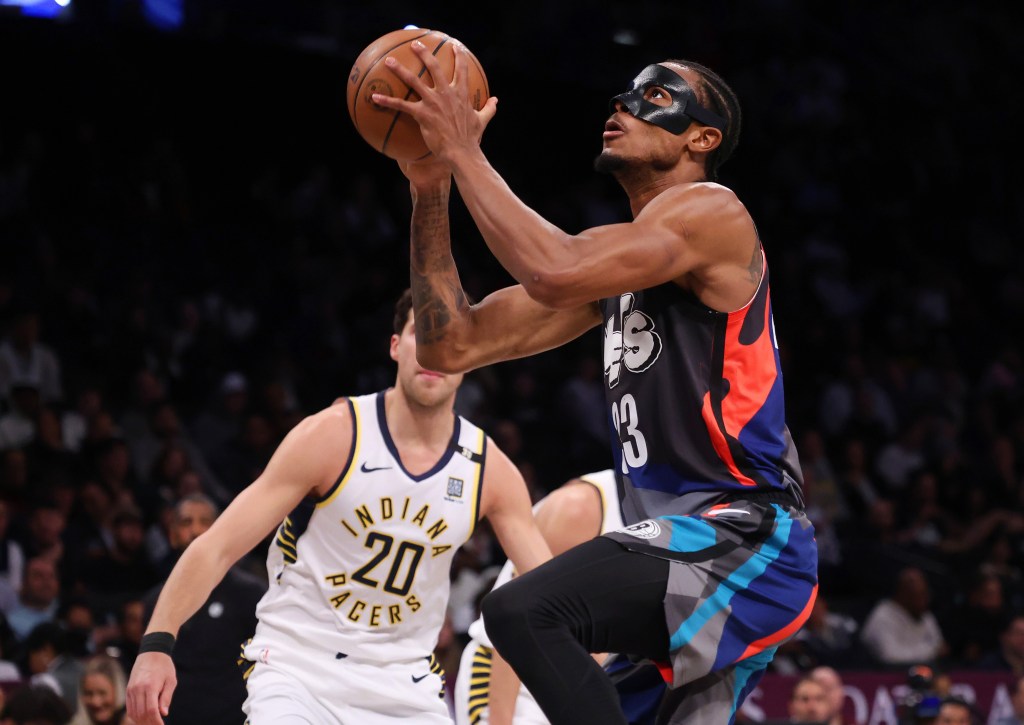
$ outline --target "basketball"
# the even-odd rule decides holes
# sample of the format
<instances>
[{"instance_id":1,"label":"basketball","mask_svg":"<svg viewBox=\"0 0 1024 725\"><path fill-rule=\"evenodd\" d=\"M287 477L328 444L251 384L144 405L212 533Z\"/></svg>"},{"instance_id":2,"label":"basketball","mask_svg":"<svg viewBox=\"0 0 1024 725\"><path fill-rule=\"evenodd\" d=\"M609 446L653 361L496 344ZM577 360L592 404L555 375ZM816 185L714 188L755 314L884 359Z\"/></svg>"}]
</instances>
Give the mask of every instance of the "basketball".
<instances>
[{"instance_id":1,"label":"basketball","mask_svg":"<svg viewBox=\"0 0 1024 725\"><path fill-rule=\"evenodd\" d=\"M440 31L416 28L398 30L384 35L370 43L357 58L349 75L347 90L347 104L350 117L358 132L373 148L391 158L404 161L417 160L427 156L431 153L424 142L417 122L406 114L379 106L372 101L372 93L379 93L415 101L420 97L382 62L390 55L407 68L423 77L427 83L431 83L430 76L410 45L415 40L422 41L439 61L445 75L446 82L450 82L454 74L454 61L453 44L459 43L468 60L467 69L470 99L475 110L480 110L489 98L488 84L483 69L476 57L459 41Z\"/></svg>"}]
</instances>

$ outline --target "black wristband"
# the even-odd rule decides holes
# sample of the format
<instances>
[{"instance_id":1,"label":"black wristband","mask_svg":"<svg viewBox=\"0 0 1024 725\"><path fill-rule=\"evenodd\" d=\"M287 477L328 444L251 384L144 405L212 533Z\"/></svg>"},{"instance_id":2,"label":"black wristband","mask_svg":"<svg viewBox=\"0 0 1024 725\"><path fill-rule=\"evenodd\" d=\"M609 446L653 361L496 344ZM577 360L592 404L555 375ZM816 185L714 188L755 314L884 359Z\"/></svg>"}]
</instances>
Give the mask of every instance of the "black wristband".
<instances>
[{"instance_id":1,"label":"black wristband","mask_svg":"<svg viewBox=\"0 0 1024 725\"><path fill-rule=\"evenodd\" d=\"M147 652L160 652L169 655L173 654L172 653L175 642L175 636L167 632L153 632L143 635L139 649L139 654Z\"/></svg>"}]
</instances>

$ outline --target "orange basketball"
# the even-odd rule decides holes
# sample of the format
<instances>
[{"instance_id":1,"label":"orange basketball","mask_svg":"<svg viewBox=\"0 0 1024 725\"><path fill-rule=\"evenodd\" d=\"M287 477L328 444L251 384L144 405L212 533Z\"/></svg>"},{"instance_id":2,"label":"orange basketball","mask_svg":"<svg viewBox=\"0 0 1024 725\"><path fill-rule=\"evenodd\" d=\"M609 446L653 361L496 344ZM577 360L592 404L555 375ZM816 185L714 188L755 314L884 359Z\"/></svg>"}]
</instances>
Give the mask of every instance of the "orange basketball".
<instances>
[{"instance_id":1,"label":"orange basketball","mask_svg":"<svg viewBox=\"0 0 1024 725\"><path fill-rule=\"evenodd\" d=\"M446 81L450 82L454 74L454 57L452 45L460 42L440 31L414 28L394 31L375 40L363 50L356 60L349 75L347 90L347 101L349 114L358 132L373 148L394 159L408 161L426 157L431 153L423 141L418 124L406 114L381 107L372 101L371 94L379 93L414 101L420 98L382 62L390 55L431 84L430 75L425 73L425 67L410 46L415 39L423 42L440 62ZM480 110L489 98L488 84L483 69L475 56L460 43L461 49L468 57L468 77L471 102L475 110Z\"/></svg>"}]
</instances>

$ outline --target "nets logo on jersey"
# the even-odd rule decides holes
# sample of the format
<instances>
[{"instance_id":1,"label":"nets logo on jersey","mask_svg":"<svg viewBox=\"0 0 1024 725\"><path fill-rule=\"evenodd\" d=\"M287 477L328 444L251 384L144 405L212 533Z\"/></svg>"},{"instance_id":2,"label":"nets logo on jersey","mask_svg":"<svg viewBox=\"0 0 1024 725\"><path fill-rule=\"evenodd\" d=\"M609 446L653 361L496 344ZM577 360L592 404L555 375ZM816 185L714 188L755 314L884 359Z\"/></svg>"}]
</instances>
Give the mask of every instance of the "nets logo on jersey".
<instances>
[{"instance_id":1,"label":"nets logo on jersey","mask_svg":"<svg viewBox=\"0 0 1024 725\"><path fill-rule=\"evenodd\" d=\"M463 494L464 482L461 478L449 477L447 485L447 496L452 497L461 498Z\"/></svg>"},{"instance_id":2,"label":"nets logo on jersey","mask_svg":"<svg viewBox=\"0 0 1024 725\"><path fill-rule=\"evenodd\" d=\"M645 371L658 359L662 348L661 338L654 330L655 325L651 317L639 310L634 309L635 299L633 293L624 293L619 298L618 314L611 315L607 320L604 329L604 373L609 389L616 387L620 381L623 366L631 372L638 373Z\"/></svg>"},{"instance_id":3,"label":"nets logo on jersey","mask_svg":"<svg viewBox=\"0 0 1024 725\"><path fill-rule=\"evenodd\" d=\"M661 534L661 526L655 520L645 520L632 525L628 526L621 530L624 533L637 538L649 540L656 538Z\"/></svg>"}]
</instances>

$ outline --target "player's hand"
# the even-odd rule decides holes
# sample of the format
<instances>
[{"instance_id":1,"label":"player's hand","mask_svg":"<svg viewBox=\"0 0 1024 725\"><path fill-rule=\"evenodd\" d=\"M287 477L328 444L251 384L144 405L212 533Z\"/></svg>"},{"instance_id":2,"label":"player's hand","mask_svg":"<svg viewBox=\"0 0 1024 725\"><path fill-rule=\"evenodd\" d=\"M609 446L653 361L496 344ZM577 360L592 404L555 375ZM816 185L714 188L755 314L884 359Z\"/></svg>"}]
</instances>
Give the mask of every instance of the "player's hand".
<instances>
[{"instance_id":1,"label":"player's hand","mask_svg":"<svg viewBox=\"0 0 1024 725\"><path fill-rule=\"evenodd\" d=\"M447 160L460 151L477 149L485 128L496 113L497 99L491 96L480 111L474 109L469 97L467 56L456 42L453 47L455 61L452 82L447 82L439 61L421 41L415 41L410 45L424 65L433 83L433 87L392 57L385 58L385 63L402 81L419 95L421 100L411 101L380 94L373 94L374 102L384 107L406 113L418 122L425 144L440 160Z\"/></svg>"},{"instance_id":2,"label":"player's hand","mask_svg":"<svg viewBox=\"0 0 1024 725\"><path fill-rule=\"evenodd\" d=\"M451 170L447 165L432 154L427 159L414 161L398 161L399 166L402 172L409 180L412 186L417 187L433 186L439 184L450 183L451 177Z\"/></svg>"},{"instance_id":3,"label":"player's hand","mask_svg":"<svg viewBox=\"0 0 1024 725\"><path fill-rule=\"evenodd\" d=\"M138 725L163 725L163 717L168 715L172 695L177 683L174 665L170 655L158 652L144 652L138 656L132 669L127 688L126 702L128 715Z\"/></svg>"}]
</instances>

